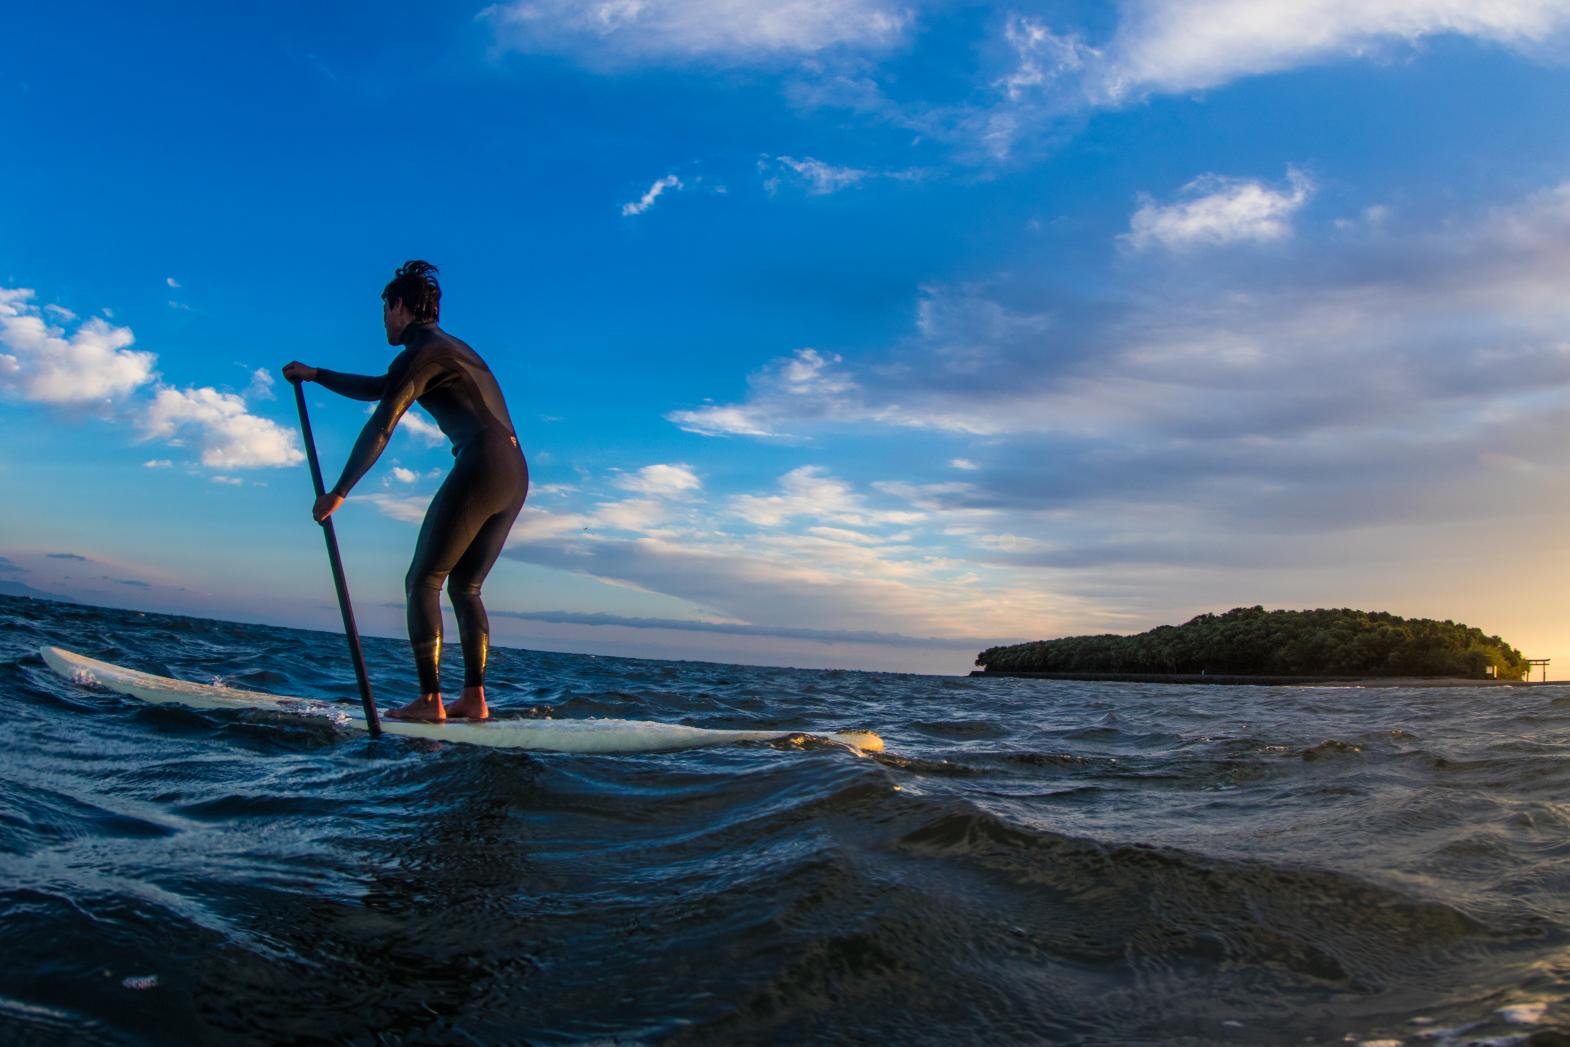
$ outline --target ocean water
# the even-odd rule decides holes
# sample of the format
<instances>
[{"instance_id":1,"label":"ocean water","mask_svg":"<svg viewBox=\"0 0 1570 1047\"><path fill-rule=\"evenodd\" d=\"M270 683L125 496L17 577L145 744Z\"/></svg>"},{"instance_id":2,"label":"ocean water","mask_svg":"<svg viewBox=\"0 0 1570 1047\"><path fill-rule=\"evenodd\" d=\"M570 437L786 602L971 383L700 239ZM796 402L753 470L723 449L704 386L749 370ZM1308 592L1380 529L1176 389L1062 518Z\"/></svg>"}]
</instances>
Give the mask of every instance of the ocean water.
<instances>
[{"instance_id":1,"label":"ocean water","mask_svg":"<svg viewBox=\"0 0 1570 1047\"><path fill-rule=\"evenodd\" d=\"M658 754L544 755L364 736L320 720L156 707L54 677L36 653L50 643L161 675L356 700L341 636L0 597L4 756L0 766L0 1042L29 1044L320 1043L1564 1043L1570 1012L1570 687L1411 690L1162 686L775 669L495 650L490 690L498 715L654 719L715 728L875 728L889 748L874 756L800 739ZM366 652L383 703L414 688L403 643L370 638Z\"/></svg>"}]
</instances>

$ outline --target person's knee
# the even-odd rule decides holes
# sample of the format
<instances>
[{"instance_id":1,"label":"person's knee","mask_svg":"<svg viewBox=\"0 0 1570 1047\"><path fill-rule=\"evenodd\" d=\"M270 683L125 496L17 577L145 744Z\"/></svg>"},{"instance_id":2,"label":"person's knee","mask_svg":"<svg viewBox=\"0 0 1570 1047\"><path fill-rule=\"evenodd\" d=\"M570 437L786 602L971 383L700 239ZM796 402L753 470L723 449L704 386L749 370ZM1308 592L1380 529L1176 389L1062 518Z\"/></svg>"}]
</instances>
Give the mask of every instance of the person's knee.
<instances>
[{"instance_id":1,"label":"person's knee","mask_svg":"<svg viewBox=\"0 0 1570 1047\"><path fill-rule=\"evenodd\" d=\"M466 600L476 600L480 597L481 581L459 576L455 574L447 580L447 591L450 598L455 602Z\"/></svg>"},{"instance_id":2,"label":"person's knee","mask_svg":"<svg viewBox=\"0 0 1570 1047\"><path fill-rule=\"evenodd\" d=\"M426 570L417 566L411 567L405 578L405 587L406 597L413 598L422 591L439 594L444 580L443 574Z\"/></svg>"}]
</instances>

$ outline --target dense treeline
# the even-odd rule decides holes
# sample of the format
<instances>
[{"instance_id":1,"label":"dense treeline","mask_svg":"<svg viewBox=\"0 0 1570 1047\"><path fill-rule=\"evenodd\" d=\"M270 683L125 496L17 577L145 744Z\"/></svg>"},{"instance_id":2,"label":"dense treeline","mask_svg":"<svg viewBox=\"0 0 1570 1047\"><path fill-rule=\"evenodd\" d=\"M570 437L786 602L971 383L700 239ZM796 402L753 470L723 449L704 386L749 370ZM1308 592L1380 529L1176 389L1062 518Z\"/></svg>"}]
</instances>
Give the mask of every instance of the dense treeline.
<instances>
[{"instance_id":1,"label":"dense treeline","mask_svg":"<svg viewBox=\"0 0 1570 1047\"><path fill-rule=\"evenodd\" d=\"M1273 675L1476 676L1495 666L1500 678L1523 679L1529 668L1522 654L1498 637L1451 621L1403 618L1387 613L1350 610L1269 611L1259 606L1197 616L1182 626L1164 626L1133 636L1104 635L1071 637L987 649L975 661L987 670L1007 671Z\"/></svg>"}]
</instances>

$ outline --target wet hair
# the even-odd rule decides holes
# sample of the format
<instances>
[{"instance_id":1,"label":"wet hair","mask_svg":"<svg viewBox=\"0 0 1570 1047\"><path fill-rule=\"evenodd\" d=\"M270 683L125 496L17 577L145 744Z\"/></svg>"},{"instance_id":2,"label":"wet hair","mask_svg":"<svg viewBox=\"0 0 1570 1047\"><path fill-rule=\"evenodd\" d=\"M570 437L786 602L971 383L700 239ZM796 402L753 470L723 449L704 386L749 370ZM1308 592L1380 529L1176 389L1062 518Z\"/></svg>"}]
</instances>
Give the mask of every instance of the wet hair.
<instances>
[{"instance_id":1,"label":"wet hair","mask_svg":"<svg viewBox=\"0 0 1570 1047\"><path fill-rule=\"evenodd\" d=\"M400 302L410 311L415 322L436 322L439 318L441 290L436 277L438 267L421 260L410 260L398 269L381 294L382 300L390 306Z\"/></svg>"}]
</instances>

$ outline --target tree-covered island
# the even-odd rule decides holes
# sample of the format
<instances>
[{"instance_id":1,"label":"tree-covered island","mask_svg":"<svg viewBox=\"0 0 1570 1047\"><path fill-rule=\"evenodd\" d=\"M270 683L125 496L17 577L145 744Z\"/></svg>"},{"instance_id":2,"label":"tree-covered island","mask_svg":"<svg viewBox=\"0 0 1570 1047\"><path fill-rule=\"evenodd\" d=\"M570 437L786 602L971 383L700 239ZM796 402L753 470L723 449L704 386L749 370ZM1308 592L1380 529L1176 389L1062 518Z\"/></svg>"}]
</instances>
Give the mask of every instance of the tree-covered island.
<instances>
[{"instance_id":1,"label":"tree-covered island","mask_svg":"<svg viewBox=\"0 0 1570 1047\"><path fill-rule=\"evenodd\" d=\"M1523 654L1500 638L1452 621L1404 618L1388 613L1341 609L1267 611L1256 606L1197 616L1181 626L1162 626L1140 634L1078 636L991 648L980 653L975 663L988 672L1010 672L1270 676L1419 677L1482 677L1493 667L1500 679L1523 680L1530 669Z\"/></svg>"}]
</instances>

